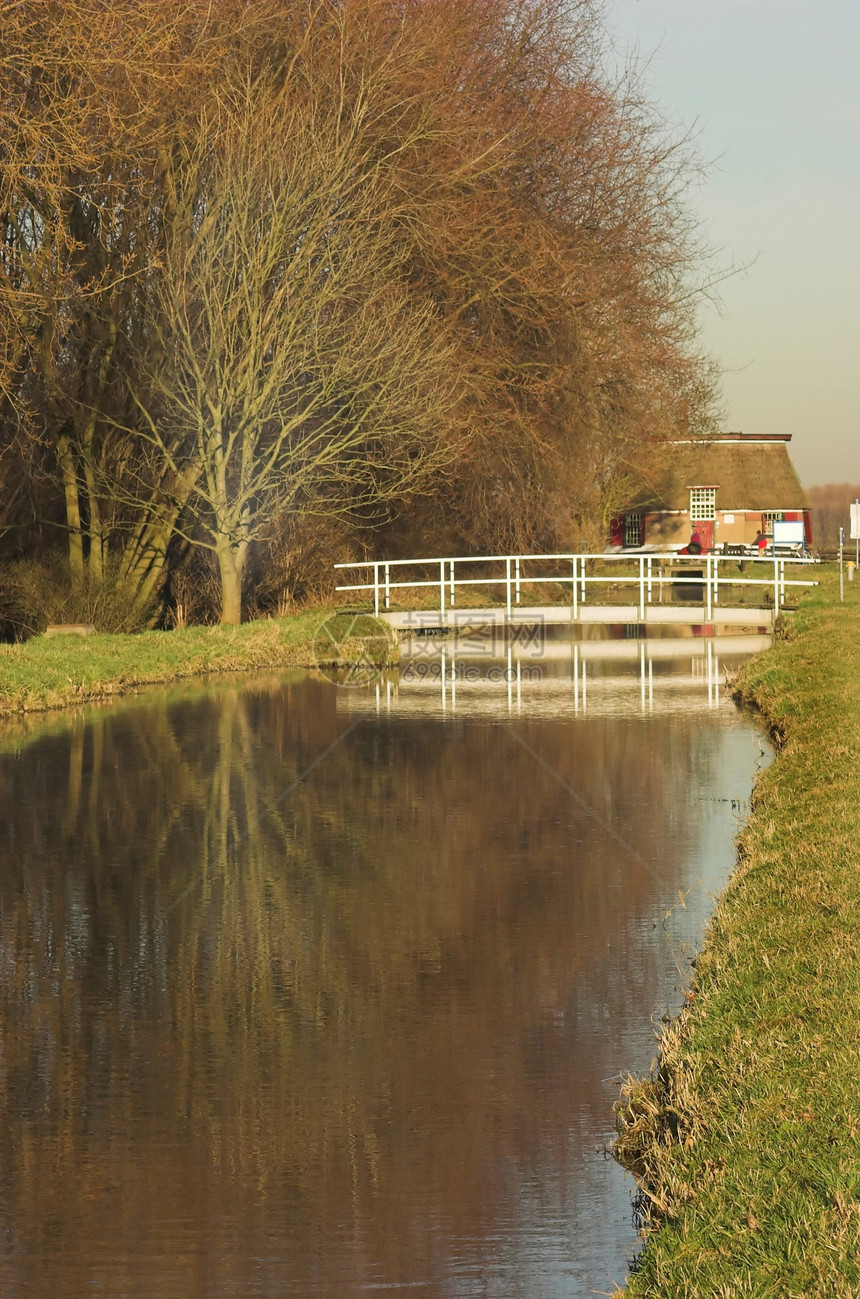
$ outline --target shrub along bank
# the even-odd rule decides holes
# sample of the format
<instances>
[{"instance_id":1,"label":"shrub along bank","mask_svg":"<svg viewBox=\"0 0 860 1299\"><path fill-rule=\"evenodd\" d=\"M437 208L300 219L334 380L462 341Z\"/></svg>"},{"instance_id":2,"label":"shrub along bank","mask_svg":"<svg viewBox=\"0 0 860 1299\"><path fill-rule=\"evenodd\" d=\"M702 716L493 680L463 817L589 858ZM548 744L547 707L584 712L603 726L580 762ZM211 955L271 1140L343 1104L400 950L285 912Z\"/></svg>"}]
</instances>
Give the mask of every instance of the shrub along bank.
<instances>
[{"instance_id":1,"label":"shrub along bank","mask_svg":"<svg viewBox=\"0 0 860 1299\"><path fill-rule=\"evenodd\" d=\"M839 604L838 583L830 571L817 591L805 598L772 649L748 662L735 685L739 700L759 711L772 732L778 755L756 784L749 821L740 837L738 865L709 928L685 1009L662 1039L658 1068L649 1079L630 1080L619 1105L616 1156L641 1179L646 1245L626 1291L629 1296L855 1297L860 1294L860 681L860 630L856 586L846 586L846 603Z\"/></svg>"}]
</instances>

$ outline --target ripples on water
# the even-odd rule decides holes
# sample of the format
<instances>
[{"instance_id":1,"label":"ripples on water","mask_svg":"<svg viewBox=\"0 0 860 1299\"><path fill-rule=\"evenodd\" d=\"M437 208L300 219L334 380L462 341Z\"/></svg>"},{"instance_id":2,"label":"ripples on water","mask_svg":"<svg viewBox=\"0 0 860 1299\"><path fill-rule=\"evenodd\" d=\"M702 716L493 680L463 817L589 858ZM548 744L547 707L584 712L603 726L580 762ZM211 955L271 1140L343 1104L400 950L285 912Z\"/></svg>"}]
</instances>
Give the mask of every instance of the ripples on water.
<instances>
[{"instance_id":1,"label":"ripples on water","mask_svg":"<svg viewBox=\"0 0 860 1299\"><path fill-rule=\"evenodd\" d=\"M547 668L540 681L513 678L448 681L387 679L360 693L308 678L223 682L155 694L0 737L3 872L0 876L0 1082L4 1099L0 1159L0 1292L4 1296L348 1296L370 1293L539 1299L611 1291L635 1248L628 1179L605 1155L619 1073L649 1067L660 1013L676 1009L704 917L733 860L732 840L763 745L689 655L679 663L589 662L575 685L569 667Z\"/></svg>"}]
</instances>

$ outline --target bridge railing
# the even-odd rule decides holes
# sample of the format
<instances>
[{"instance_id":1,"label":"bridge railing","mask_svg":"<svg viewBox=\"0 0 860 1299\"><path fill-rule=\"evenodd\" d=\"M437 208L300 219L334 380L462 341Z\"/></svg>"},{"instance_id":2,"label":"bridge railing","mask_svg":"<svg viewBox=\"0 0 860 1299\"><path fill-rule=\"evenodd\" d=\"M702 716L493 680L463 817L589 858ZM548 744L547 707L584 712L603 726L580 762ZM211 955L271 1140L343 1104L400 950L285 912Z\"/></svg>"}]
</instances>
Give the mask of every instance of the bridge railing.
<instances>
[{"instance_id":1,"label":"bridge railing","mask_svg":"<svg viewBox=\"0 0 860 1299\"><path fill-rule=\"evenodd\" d=\"M656 597L662 602L665 590L695 589L695 597L688 602L704 605L706 621L711 619L715 604L726 601L729 587L759 587L770 593L774 614L784 605L787 588L815 586L817 582L786 577L786 565L811 564L814 560L774 555L739 559L736 555L706 554L698 556L673 554L612 552L493 556L470 556L362 561L334 565L337 570L352 570L367 580L336 586L337 592L372 592L374 614L391 609L392 592L431 589L438 593L438 609L443 619L468 589L504 587L507 617L522 604L523 591L530 585L560 584L571 589L572 618L578 619L580 605L590 602L602 587L633 587L643 621L646 608ZM551 572L535 572L538 563L543 570L550 566ZM484 571L475 577L476 566L484 566ZM744 576L748 565L755 575ZM487 566L498 569L487 574Z\"/></svg>"}]
</instances>

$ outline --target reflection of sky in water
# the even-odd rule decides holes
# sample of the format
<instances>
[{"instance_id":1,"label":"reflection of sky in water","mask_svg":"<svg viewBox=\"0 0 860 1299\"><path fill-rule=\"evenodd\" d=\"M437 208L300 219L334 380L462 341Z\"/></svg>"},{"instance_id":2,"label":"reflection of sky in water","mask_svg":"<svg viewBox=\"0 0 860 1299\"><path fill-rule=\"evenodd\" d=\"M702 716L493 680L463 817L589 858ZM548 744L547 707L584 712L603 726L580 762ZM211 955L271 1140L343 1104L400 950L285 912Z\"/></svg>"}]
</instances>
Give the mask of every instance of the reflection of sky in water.
<instances>
[{"instance_id":1,"label":"reflection of sky in water","mask_svg":"<svg viewBox=\"0 0 860 1299\"><path fill-rule=\"evenodd\" d=\"M640 644L610 641L611 659L582 643L587 689L576 708L570 643L543 658L541 680L489 679L500 659L472 658L480 676L441 701L441 681L383 678L377 692L272 677L154 694L33 730L15 755L0 756L6 870L0 879L0 1009L4 1058L0 1212L10 1247L0 1261L0 1293L41 1295L347 1295L424 1293L446 1299L570 1299L621 1284L634 1246L628 1177L604 1156L620 1074L648 1070L662 1013L677 1010L703 926L734 859L733 838L764 748L758 733L702 674L708 647L690 639L676 664L665 638L653 644L653 708L648 680L643 714Z\"/></svg>"}]
</instances>

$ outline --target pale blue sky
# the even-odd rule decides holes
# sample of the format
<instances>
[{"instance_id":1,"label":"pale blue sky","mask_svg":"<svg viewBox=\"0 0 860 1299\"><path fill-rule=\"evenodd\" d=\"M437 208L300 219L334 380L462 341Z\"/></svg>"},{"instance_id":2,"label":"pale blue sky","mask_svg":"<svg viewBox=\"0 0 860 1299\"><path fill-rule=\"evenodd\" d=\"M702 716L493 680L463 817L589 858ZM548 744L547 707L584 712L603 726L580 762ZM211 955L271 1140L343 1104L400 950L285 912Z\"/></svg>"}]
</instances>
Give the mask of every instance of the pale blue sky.
<instances>
[{"instance_id":1,"label":"pale blue sky","mask_svg":"<svg viewBox=\"0 0 860 1299\"><path fill-rule=\"evenodd\" d=\"M698 151L714 162L708 180L693 198L711 243L722 249L722 260L755 264L721 287L722 316L709 308L702 314L703 342L728 371L724 380L726 428L751 433L791 433L791 455L805 485L860 480L860 0L606 0L605 18L621 61L632 48L651 61L644 74L650 96L668 117L698 128Z\"/></svg>"}]
</instances>

